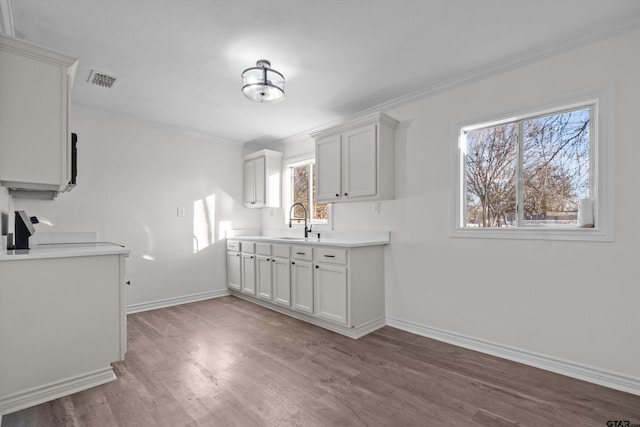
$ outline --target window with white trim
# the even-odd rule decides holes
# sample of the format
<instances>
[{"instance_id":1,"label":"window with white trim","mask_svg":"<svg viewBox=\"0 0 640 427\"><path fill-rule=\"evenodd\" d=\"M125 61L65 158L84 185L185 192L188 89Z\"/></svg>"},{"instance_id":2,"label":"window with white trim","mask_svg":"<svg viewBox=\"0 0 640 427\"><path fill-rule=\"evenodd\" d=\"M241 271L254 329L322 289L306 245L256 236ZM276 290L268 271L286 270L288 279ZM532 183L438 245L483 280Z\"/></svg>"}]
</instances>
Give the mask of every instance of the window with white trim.
<instances>
[{"instance_id":1,"label":"window with white trim","mask_svg":"<svg viewBox=\"0 0 640 427\"><path fill-rule=\"evenodd\" d=\"M307 217L313 224L328 224L330 212L329 205L325 203L318 203L315 199L315 160L313 158L294 161L284 165L284 176L285 222L289 223L289 208L295 203L301 203L308 212ZM305 212L300 206L296 206L293 210L292 223L303 223Z\"/></svg>"},{"instance_id":2,"label":"window with white trim","mask_svg":"<svg viewBox=\"0 0 640 427\"><path fill-rule=\"evenodd\" d=\"M602 179L598 177L597 100L592 100L569 106L488 122L465 125L458 128L458 164L454 235L463 236L508 237L574 238L581 239L590 234L604 234L598 223L598 186Z\"/></svg>"}]
</instances>

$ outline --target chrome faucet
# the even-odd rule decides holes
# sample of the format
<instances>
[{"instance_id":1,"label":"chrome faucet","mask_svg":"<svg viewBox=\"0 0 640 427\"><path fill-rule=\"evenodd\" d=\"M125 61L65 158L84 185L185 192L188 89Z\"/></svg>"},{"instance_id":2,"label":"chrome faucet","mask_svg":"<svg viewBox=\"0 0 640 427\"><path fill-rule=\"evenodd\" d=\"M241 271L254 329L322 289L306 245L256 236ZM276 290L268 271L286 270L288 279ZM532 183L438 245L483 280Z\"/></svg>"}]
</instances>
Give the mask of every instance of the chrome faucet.
<instances>
[{"instance_id":1,"label":"chrome faucet","mask_svg":"<svg viewBox=\"0 0 640 427\"><path fill-rule=\"evenodd\" d=\"M290 210L289 219L290 217L289 225L290 229L292 227L293 213L294 208L297 204L298 205L303 208L304 212L304 237L308 239L308 234L312 231L312 227L311 223L307 229L307 217L308 215L307 210L303 204L301 203L295 203L291 206Z\"/></svg>"}]
</instances>

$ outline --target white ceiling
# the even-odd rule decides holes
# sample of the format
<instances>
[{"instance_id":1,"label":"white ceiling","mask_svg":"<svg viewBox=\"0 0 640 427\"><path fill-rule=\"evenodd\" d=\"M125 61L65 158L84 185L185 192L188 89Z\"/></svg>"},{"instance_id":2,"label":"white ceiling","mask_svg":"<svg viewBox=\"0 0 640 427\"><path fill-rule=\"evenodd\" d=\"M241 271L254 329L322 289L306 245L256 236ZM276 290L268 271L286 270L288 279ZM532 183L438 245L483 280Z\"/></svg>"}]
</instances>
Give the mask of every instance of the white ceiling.
<instances>
[{"instance_id":1,"label":"white ceiling","mask_svg":"<svg viewBox=\"0 0 640 427\"><path fill-rule=\"evenodd\" d=\"M72 97L73 102L242 143L265 144L330 124L373 109L391 105L394 101L430 91L620 31L640 26L640 0L0 0L11 4L15 36L80 59ZM286 75L286 98L281 103L256 104L244 98L240 91L240 73L259 59L270 59L272 67ZM86 83L92 69L119 76L119 83L111 91Z\"/></svg>"}]
</instances>

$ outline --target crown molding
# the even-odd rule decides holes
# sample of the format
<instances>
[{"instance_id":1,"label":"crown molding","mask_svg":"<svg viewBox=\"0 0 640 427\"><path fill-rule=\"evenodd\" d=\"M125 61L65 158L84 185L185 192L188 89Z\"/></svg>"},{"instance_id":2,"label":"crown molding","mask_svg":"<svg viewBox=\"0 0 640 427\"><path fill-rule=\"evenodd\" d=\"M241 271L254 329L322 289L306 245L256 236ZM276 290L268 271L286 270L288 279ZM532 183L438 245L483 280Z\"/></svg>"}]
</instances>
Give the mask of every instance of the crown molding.
<instances>
[{"instance_id":1,"label":"crown molding","mask_svg":"<svg viewBox=\"0 0 640 427\"><path fill-rule=\"evenodd\" d=\"M640 20L636 17L632 17L619 25L591 33L578 38L571 38L566 41L547 45L534 50L477 68L448 80L423 88L400 97L394 98L330 123L305 131L297 133L271 143L270 147L290 145L310 135L331 127L339 125L364 115L379 111L383 112L430 97L454 88L529 65L548 58L621 35L626 33L640 29Z\"/></svg>"},{"instance_id":2,"label":"crown molding","mask_svg":"<svg viewBox=\"0 0 640 427\"><path fill-rule=\"evenodd\" d=\"M11 37L15 37L15 32L13 24L13 19L11 9L11 0L0 0L0 33Z\"/></svg>"},{"instance_id":3,"label":"crown molding","mask_svg":"<svg viewBox=\"0 0 640 427\"><path fill-rule=\"evenodd\" d=\"M579 38L572 38L566 41L547 45L531 51L480 67L473 69L466 73L445 81L381 103L360 112L361 115L375 111L384 111L426 98L454 88L529 65L560 54L571 51L630 32L640 29L640 19L633 17L620 25L585 35Z\"/></svg>"}]
</instances>

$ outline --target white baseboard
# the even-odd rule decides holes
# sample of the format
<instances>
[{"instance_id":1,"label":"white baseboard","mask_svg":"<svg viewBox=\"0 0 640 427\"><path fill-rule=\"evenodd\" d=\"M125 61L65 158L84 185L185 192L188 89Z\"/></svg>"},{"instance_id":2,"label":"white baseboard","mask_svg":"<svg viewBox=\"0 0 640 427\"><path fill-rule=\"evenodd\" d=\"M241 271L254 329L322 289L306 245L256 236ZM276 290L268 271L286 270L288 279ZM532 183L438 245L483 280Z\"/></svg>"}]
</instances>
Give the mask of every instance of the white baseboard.
<instances>
[{"instance_id":1,"label":"white baseboard","mask_svg":"<svg viewBox=\"0 0 640 427\"><path fill-rule=\"evenodd\" d=\"M115 373L110 365L109 367L96 371L53 383L20 392L0 399L0 414L6 414L14 412L65 396L97 386L107 383L116 379Z\"/></svg>"},{"instance_id":2,"label":"white baseboard","mask_svg":"<svg viewBox=\"0 0 640 427\"><path fill-rule=\"evenodd\" d=\"M387 325L409 332L455 345L546 370L636 395L640 395L640 379L619 374L540 354L450 332L390 317L386 317Z\"/></svg>"},{"instance_id":3,"label":"white baseboard","mask_svg":"<svg viewBox=\"0 0 640 427\"><path fill-rule=\"evenodd\" d=\"M127 305L126 310L128 315L129 314L147 311L172 306L215 298L231 295L230 294L228 289L219 290L184 296L154 301L150 302Z\"/></svg>"}]
</instances>

